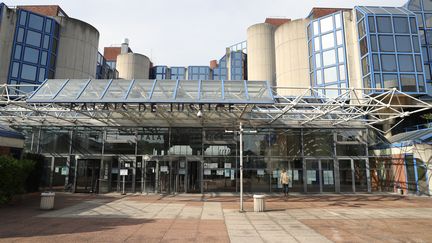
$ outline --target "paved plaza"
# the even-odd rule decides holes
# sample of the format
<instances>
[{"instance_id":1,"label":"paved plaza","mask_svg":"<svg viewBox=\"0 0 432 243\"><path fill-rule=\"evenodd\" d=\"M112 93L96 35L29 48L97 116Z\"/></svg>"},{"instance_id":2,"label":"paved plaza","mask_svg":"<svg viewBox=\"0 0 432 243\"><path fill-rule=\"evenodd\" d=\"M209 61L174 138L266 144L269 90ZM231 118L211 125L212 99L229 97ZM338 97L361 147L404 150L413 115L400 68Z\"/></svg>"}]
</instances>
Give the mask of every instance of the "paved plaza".
<instances>
[{"instance_id":1,"label":"paved plaza","mask_svg":"<svg viewBox=\"0 0 432 243\"><path fill-rule=\"evenodd\" d=\"M292 195L286 200L275 195L270 195L267 200L267 211L263 213L254 213L252 198L248 195L244 204L246 212L240 213L238 209L238 197L226 195L179 195L175 196L151 195L131 195L123 196L116 194L99 195L57 193L55 210L43 211L38 209L38 194L27 196L11 205L0 207L0 242L121 242L125 241L132 242L267 242L432 242L432 199L424 197L414 197L391 195Z\"/></svg>"}]
</instances>

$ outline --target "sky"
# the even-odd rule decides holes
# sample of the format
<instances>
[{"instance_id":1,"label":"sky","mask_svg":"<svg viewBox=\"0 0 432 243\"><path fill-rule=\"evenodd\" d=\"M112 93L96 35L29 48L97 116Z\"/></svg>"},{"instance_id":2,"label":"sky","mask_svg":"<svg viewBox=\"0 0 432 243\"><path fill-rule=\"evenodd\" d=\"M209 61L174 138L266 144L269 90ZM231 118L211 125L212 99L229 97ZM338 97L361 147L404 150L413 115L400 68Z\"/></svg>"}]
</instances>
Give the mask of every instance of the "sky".
<instances>
[{"instance_id":1,"label":"sky","mask_svg":"<svg viewBox=\"0 0 432 243\"><path fill-rule=\"evenodd\" d=\"M54 4L58 5L71 17L85 21L98 29L100 34L99 43L99 48L102 53L104 47L122 43L125 38L130 39L130 46L133 51L150 57L155 65L181 66L198 65L209 65L209 61L213 59L219 59L224 55L226 47L246 40L246 30L251 25L264 22L266 17L282 17L294 19L305 18L313 7L331 7L350 8L357 5L372 6L402 6L408 0L62 0L3 0L7 6L28 5L39 5Z\"/></svg>"}]
</instances>

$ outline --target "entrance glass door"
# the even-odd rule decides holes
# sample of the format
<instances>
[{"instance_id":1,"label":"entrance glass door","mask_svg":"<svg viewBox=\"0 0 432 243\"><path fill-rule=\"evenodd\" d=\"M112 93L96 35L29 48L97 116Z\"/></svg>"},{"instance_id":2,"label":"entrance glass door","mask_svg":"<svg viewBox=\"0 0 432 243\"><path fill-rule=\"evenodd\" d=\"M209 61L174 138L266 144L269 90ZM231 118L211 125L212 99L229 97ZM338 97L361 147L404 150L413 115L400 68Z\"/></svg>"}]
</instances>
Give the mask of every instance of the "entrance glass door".
<instances>
[{"instance_id":1,"label":"entrance glass door","mask_svg":"<svg viewBox=\"0 0 432 243\"><path fill-rule=\"evenodd\" d=\"M352 165L352 160L350 159L340 159L339 162L339 169L340 187L340 191L343 192L353 192L354 190L353 172Z\"/></svg>"},{"instance_id":2,"label":"entrance glass door","mask_svg":"<svg viewBox=\"0 0 432 243\"><path fill-rule=\"evenodd\" d=\"M194 193L198 193L201 192L201 172L200 174L201 168L201 163L198 161L188 161L187 164L186 184L186 188L187 188L186 192Z\"/></svg>"},{"instance_id":3,"label":"entrance glass door","mask_svg":"<svg viewBox=\"0 0 432 243\"><path fill-rule=\"evenodd\" d=\"M368 182L367 165L367 161L364 159L338 159L339 165L340 187L340 192L368 192Z\"/></svg>"},{"instance_id":4,"label":"entrance glass door","mask_svg":"<svg viewBox=\"0 0 432 243\"><path fill-rule=\"evenodd\" d=\"M313 192L317 193L321 192L321 179L319 164L319 160L311 159L307 159L306 161L305 159L306 165L306 174L307 192Z\"/></svg>"},{"instance_id":5,"label":"entrance glass door","mask_svg":"<svg viewBox=\"0 0 432 243\"><path fill-rule=\"evenodd\" d=\"M305 159L306 167L306 188L307 192L311 193L331 192L335 192L334 168L334 159Z\"/></svg>"},{"instance_id":6,"label":"entrance glass door","mask_svg":"<svg viewBox=\"0 0 432 243\"><path fill-rule=\"evenodd\" d=\"M335 192L334 167L334 160L332 159L323 159L321 160L320 161L321 168L322 188L322 192Z\"/></svg>"}]
</instances>

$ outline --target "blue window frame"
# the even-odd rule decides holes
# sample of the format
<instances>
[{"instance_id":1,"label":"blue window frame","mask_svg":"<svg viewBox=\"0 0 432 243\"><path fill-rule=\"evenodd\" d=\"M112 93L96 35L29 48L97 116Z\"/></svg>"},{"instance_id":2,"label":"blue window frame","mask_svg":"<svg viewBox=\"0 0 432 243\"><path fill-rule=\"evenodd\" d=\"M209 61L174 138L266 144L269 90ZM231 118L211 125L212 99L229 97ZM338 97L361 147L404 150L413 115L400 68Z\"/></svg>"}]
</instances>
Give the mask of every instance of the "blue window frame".
<instances>
[{"instance_id":1,"label":"blue window frame","mask_svg":"<svg viewBox=\"0 0 432 243\"><path fill-rule=\"evenodd\" d=\"M311 85L319 90L319 92L328 97L334 97L340 95L343 90L344 89L348 88L348 78L346 64L346 53L343 20L343 12L341 11L311 21L307 27L310 71L310 75ZM320 88L331 88L329 89L318 89Z\"/></svg>"},{"instance_id":2,"label":"blue window frame","mask_svg":"<svg viewBox=\"0 0 432 243\"><path fill-rule=\"evenodd\" d=\"M426 85L428 94L432 96L432 79L431 75L432 61L432 10L430 1L418 0L411 0L405 5L410 11L414 12L417 18L417 23L414 21L410 21L411 29L413 29L416 25L418 30L421 46L424 65L423 67L426 80Z\"/></svg>"},{"instance_id":3,"label":"blue window frame","mask_svg":"<svg viewBox=\"0 0 432 243\"><path fill-rule=\"evenodd\" d=\"M420 47L419 31L417 25L416 15L405 8L387 7L371 7L359 6L355 8L356 12L359 46L361 58L360 57L363 83L363 88L372 88L375 90L365 91L369 94L374 93L381 93L380 88L394 88L410 94L426 94L425 76L422 53Z\"/></svg>"},{"instance_id":4,"label":"blue window frame","mask_svg":"<svg viewBox=\"0 0 432 243\"><path fill-rule=\"evenodd\" d=\"M151 77L149 78L154 79L162 80L171 79L170 70L171 69L166 66L156 66L151 69Z\"/></svg>"},{"instance_id":5,"label":"blue window frame","mask_svg":"<svg viewBox=\"0 0 432 243\"><path fill-rule=\"evenodd\" d=\"M99 79L113 79L118 78L117 71L115 68L114 66L114 68L108 63L103 55L99 52L98 51L97 61L96 78Z\"/></svg>"},{"instance_id":6,"label":"blue window frame","mask_svg":"<svg viewBox=\"0 0 432 243\"><path fill-rule=\"evenodd\" d=\"M171 79L176 80L185 80L186 78L186 68L184 67L171 67Z\"/></svg>"},{"instance_id":7,"label":"blue window frame","mask_svg":"<svg viewBox=\"0 0 432 243\"><path fill-rule=\"evenodd\" d=\"M17 9L17 22L15 30L14 39L12 50L8 79L8 84L37 84L41 83L48 78L54 78L55 70L55 64L57 53L57 44L59 37L59 25L54 19L25 10ZM28 90L30 87L22 88Z\"/></svg>"},{"instance_id":8,"label":"blue window frame","mask_svg":"<svg viewBox=\"0 0 432 243\"><path fill-rule=\"evenodd\" d=\"M188 69L188 80L212 80L212 77L210 67L206 66L189 66Z\"/></svg>"},{"instance_id":9,"label":"blue window frame","mask_svg":"<svg viewBox=\"0 0 432 243\"><path fill-rule=\"evenodd\" d=\"M241 51L234 51L229 54L231 55L230 72L231 80L245 80L246 78L246 67L245 63L246 59L246 55Z\"/></svg>"}]
</instances>

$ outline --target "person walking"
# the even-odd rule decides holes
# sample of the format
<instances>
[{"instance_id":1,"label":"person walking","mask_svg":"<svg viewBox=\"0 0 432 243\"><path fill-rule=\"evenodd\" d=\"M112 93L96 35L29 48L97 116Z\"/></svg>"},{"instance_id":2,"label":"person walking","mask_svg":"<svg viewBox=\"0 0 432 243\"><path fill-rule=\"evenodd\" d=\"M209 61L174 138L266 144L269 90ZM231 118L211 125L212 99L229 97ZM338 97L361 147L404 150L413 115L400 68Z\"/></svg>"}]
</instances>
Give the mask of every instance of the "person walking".
<instances>
[{"instance_id":1,"label":"person walking","mask_svg":"<svg viewBox=\"0 0 432 243\"><path fill-rule=\"evenodd\" d=\"M280 177L280 181L283 186L284 194L285 198L286 197L288 196L289 188L289 184L290 178L286 170L287 169L283 169Z\"/></svg>"}]
</instances>

